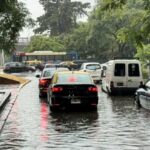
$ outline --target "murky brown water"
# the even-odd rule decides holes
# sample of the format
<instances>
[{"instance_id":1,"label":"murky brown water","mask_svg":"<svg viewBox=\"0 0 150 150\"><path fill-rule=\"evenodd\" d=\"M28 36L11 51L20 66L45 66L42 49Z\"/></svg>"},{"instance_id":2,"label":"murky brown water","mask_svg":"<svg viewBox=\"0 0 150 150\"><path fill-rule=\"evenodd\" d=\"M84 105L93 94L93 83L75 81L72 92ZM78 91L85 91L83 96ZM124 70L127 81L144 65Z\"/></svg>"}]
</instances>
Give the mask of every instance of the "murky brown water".
<instances>
[{"instance_id":1,"label":"murky brown water","mask_svg":"<svg viewBox=\"0 0 150 150\"><path fill-rule=\"evenodd\" d=\"M146 110L142 109L137 109L135 105L133 97L108 97L105 93L99 92L99 103L97 112L70 112L52 113L50 112L47 104L46 99L39 99L38 94L38 86L37 88L38 79L30 76L31 82L22 89L2 132L0 136L0 149L23 150L45 150L50 149L71 150L79 150L83 149L88 150L128 150L146 150L150 149L150 112Z\"/></svg>"}]
</instances>

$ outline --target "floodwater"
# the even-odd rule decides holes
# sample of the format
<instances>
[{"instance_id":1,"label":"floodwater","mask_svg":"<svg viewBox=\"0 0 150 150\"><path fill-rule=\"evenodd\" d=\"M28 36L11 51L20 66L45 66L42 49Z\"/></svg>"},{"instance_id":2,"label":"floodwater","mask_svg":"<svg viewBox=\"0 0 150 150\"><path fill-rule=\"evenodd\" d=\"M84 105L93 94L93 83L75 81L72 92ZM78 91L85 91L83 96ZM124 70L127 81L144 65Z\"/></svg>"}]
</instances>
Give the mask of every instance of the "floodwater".
<instances>
[{"instance_id":1,"label":"floodwater","mask_svg":"<svg viewBox=\"0 0 150 150\"><path fill-rule=\"evenodd\" d=\"M38 79L31 75L26 77L31 79L31 82L22 89L5 124L5 126L0 136L0 149L21 150L46 150L50 149L63 150L79 150L83 149L88 150L146 150L150 149L150 112L144 109L138 109L135 104L133 96L120 96L110 97L106 94L100 91L99 92L99 101L98 108L97 112L80 111L53 113L50 112L46 99L47 98L39 99L38 94Z\"/></svg>"}]
</instances>

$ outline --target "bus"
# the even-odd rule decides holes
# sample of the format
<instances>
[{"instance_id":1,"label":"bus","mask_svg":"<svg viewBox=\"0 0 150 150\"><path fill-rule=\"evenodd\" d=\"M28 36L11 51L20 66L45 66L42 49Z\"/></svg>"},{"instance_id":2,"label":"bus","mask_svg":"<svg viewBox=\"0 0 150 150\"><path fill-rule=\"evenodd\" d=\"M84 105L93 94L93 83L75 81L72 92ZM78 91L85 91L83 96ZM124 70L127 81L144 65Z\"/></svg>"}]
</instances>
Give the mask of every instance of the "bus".
<instances>
[{"instance_id":1,"label":"bus","mask_svg":"<svg viewBox=\"0 0 150 150\"><path fill-rule=\"evenodd\" d=\"M35 51L30 53L26 52L19 52L15 53L13 57L13 61L18 62L32 61L37 60L37 61L46 62L59 62L64 61L69 59L67 53L65 52L61 52L45 51Z\"/></svg>"}]
</instances>

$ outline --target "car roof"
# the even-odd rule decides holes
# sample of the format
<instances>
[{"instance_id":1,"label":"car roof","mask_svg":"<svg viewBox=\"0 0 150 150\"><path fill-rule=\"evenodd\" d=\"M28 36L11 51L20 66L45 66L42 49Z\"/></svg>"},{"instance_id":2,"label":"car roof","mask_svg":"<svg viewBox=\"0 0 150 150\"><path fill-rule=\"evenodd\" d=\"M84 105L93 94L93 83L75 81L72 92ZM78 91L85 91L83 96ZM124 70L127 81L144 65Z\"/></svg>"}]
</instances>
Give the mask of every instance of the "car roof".
<instances>
[{"instance_id":1,"label":"car roof","mask_svg":"<svg viewBox=\"0 0 150 150\"><path fill-rule=\"evenodd\" d=\"M56 70L56 68L45 68L44 67L43 72L49 70L47 71L52 70Z\"/></svg>"},{"instance_id":2,"label":"car roof","mask_svg":"<svg viewBox=\"0 0 150 150\"><path fill-rule=\"evenodd\" d=\"M87 64L87 65L90 64L101 64L98 62L87 62L83 63L84 65Z\"/></svg>"},{"instance_id":3,"label":"car roof","mask_svg":"<svg viewBox=\"0 0 150 150\"><path fill-rule=\"evenodd\" d=\"M59 71L61 72L56 72L56 74L85 74L85 75L90 73L86 72L80 71Z\"/></svg>"}]
</instances>

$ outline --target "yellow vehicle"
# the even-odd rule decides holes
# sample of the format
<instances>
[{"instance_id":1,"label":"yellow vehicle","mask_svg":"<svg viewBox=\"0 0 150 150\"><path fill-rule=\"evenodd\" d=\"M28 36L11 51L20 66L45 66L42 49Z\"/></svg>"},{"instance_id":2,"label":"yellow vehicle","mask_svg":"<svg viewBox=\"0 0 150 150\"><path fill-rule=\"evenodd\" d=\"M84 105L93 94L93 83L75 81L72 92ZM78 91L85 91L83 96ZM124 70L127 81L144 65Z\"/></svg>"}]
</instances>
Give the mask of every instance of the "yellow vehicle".
<instances>
[{"instance_id":1,"label":"yellow vehicle","mask_svg":"<svg viewBox=\"0 0 150 150\"><path fill-rule=\"evenodd\" d=\"M34 60L24 61L24 63L28 65L35 66L42 63L42 61L36 59Z\"/></svg>"}]
</instances>

